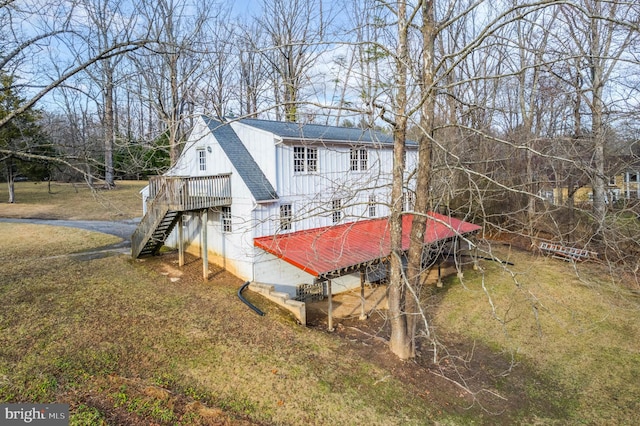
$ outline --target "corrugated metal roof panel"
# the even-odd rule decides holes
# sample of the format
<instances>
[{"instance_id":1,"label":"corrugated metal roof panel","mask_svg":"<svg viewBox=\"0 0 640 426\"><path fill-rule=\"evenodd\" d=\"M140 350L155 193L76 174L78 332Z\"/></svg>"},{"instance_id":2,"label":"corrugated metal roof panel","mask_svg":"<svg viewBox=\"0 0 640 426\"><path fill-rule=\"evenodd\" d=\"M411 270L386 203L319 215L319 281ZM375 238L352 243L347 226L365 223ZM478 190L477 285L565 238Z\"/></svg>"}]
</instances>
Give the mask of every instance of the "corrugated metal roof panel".
<instances>
[{"instance_id":1,"label":"corrugated metal roof panel","mask_svg":"<svg viewBox=\"0 0 640 426\"><path fill-rule=\"evenodd\" d=\"M337 271L346 269L387 257L390 253L389 218L381 218L361 221L285 234L262 237L254 239L254 245L317 277ZM425 243L433 243L451 238L457 235L478 231L479 226L450 217L430 212L425 233ZM403 215L403 250L408 250L412 215Z\"/></svg>"}]
</instances>

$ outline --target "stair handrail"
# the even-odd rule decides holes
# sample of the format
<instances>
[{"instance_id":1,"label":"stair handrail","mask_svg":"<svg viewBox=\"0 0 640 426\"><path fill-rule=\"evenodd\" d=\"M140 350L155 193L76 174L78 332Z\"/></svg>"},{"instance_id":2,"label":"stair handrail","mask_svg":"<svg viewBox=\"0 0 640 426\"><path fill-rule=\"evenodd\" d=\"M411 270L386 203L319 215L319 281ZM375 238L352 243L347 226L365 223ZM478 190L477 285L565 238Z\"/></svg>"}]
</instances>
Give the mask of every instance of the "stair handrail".
<instances>
[{"instance_id":1,"label":"stair handrail","mask_svg":"<svg viewBox=\"0 0 640 426\"><path fill-rule=\"evenodd\" d=\"M155 226L144 226L147 225L151 225L147 222L156 222L160 212L160 208L168 209L168 205L166 202L166 181L163 179L161 184L156 193L154 198L149 201L147 206L147 210L136 229L132 235L131 239L132 253L132 257L137 258L149 239L151 238L155 230Z\"/></svg>"}]
</instances>

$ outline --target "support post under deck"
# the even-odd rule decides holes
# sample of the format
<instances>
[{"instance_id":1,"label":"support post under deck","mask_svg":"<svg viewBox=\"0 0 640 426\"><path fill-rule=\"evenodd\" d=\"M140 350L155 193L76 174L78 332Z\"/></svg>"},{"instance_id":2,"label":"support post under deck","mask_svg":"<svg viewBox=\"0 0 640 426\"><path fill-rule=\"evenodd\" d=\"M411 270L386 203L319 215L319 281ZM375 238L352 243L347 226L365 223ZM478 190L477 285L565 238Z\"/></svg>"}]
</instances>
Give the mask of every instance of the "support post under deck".
<instances>
[{"instance_id":1,"label":"support post under deck","mask_svg":"<svg viewBox=\"0 0 640 426\"><path fill-rule=\"evenodd\" d=\"M360 320L364 320L368 318L365 312L365 271L361 267L360 272L360 277L361 305L361 312L359 318Z\"/></svg>"},{"instance_id":2,"label":"support post under deck","mask_svg":"<svg viewBox=\"0 0 640 426\"><path fill-rule=\"evenodd\" d=\"M332 302L332 281L328 279L327 283L328 303L328 329L329 333L334 331L333 324L333 314L332 309L333 311Z\"/></svg>"},{"instance_id":3,"label":"support post under deck","mask_svg":"<svg viewBox=\"0 0 640 426\"><path fill-rule=\"evenodd\" d=\"M180 215L180 217L178 223L178 242L179 262L179 266L182 267L184 266L184 235L183 224L184 224L183 220L184 215Z\"/></svg>"},{"instance_id":4,"label":"support post under deck","mask_svg":"<svg viewBox=\"0 0 640 426\"><path fill-rule=\"evenodd\" d=\"M208 209L203 209L201 216L201 221L202 249L203 271L203 280L208 281L209 274L208 255L208 239L207 235Z\"/></svg>"}]
</instances>

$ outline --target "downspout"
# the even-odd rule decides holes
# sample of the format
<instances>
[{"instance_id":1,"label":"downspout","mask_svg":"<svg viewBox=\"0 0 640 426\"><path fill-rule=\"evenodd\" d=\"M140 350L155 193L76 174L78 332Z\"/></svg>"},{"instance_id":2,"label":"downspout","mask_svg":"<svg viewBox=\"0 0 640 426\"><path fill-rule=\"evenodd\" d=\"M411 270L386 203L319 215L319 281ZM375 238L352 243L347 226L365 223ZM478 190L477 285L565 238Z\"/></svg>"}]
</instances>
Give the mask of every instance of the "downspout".
<instances>
[{"instance_id":1,"label":"downspout","mask_svg":"<svg viewBox=\"0 0 640 426\"><path fill-rule=\"evenodd\" d=\"M241 301L251 308L256 313L261 316L265 316L265 313L258 308L247 300L242 296L242 292L250 285L250 281L248 281L238 290L237 294Z\"/></svg>"}]
</instances>

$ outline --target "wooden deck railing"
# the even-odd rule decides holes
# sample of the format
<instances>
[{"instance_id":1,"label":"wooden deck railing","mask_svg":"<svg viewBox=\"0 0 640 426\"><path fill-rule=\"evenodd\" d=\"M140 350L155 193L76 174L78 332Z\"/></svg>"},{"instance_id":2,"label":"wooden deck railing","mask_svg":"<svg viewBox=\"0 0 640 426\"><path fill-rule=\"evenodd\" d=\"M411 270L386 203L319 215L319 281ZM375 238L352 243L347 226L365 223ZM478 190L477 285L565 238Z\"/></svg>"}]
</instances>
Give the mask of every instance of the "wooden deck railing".
<instances>
[{"instance_id":1,"label":"wooden deck railing","mask_svg":"<svg viewBox=\"0 0 640 426\"><path fill-rule=\"evenodd\" d=\"M231 204L231 197L230 174L223 174L214 176L194 177L162 176L155 176L150 178L149 183L149 196L148 203L152 203L159 196L162 203L166 203L170 210L179 211L185 211L202 209L206 208Z\"/></svg>"}]
</instances>

